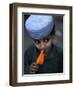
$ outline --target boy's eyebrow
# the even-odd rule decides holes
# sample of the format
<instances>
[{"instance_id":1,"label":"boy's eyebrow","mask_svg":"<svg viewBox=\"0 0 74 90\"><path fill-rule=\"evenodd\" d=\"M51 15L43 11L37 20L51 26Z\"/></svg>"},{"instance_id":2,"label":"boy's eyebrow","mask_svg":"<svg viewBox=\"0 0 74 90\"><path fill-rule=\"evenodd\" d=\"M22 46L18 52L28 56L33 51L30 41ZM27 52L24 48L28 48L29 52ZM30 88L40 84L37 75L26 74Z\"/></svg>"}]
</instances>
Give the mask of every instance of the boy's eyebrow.
<instances>
[{"instance_id":1,"label":"boy's eyebrow","mask_svg":"<svg viewBox=\"0 0 74 90\"><path fill-rule=\"evenodd\" d=\"M40 41L40 39L32 39L35 41Z\"/></svg>"},{"instance_id":2,"label":"boy's eyebrow","mask_svg":"<svg viewBox=\"0 0 74 90\"><path fill-rule=\"evenodd\" d=\"M44 37L43 39L48 39L52 37L50 36L46 36L48 37Z\"/></svg>"}]
</instances>

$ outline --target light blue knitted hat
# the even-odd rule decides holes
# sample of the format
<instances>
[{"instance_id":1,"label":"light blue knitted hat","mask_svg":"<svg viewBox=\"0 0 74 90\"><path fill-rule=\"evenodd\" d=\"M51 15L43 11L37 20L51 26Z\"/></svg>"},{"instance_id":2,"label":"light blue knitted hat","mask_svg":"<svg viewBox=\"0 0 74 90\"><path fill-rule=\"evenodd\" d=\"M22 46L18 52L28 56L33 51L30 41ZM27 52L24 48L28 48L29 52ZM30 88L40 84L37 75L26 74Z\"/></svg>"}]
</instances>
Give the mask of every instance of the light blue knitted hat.
<instances>
[{"instance_id":1,"label":"light blue knitted hat","mask_svg":"<svg viewBox=\"0 0 74 90\"><path fill-rule=\"evenodd\" d=\"M30 17L26 20L25 24L25 27L30 37L34 39L40 39L47 36L47 35L51 33L54 23L53 21L53 17L49 15L33 15L29 16Z\"/></svg>"}]
</instances>

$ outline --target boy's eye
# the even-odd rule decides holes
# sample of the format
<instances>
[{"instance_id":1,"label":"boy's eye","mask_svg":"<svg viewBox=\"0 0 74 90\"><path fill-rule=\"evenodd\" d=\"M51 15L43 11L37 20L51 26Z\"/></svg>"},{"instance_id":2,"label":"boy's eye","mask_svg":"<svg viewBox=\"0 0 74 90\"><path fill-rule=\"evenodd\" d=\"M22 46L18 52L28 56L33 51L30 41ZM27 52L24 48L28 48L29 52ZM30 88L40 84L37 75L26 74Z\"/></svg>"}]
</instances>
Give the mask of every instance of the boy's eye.
<instances>
[{"instance_id":1,"label":"boy's eye","mask_svg":"<svg viewBox=\"0 0 74 90\"><path fill-rule=\"evenodd\" d=\"M38 44L41 42L39 40L35 40L35 43Z\"/></svg>"},{"instance_id":2,"label":"boy's eye","mask_svg":"<svg viewBox=\"0 0 74 90\"><path fill-rule=\"evenodd\" d=\"M49 40L50 39L44 39L43 41L47 43Z\"/></svg>"},{"instance_id":3,"label":"boy's eye","mask_svg":"<svg viewBox=\"0 0 74 90\"><path fill-rule=\"evenodd\" d=\"M43 42L46 43L51 39L49 38L46 38L42 39ZM40 44L41 42L41 40L35 40L33 41L37 44Z\"/></svg>"}]
</instances>

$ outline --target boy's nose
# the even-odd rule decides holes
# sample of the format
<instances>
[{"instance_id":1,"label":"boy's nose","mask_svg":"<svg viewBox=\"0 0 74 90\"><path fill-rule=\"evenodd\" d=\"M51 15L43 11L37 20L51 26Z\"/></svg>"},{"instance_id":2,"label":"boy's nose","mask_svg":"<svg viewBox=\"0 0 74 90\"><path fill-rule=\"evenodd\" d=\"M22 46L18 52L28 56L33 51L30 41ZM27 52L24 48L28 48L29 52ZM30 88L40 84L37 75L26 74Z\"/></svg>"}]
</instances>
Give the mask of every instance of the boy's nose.
<instances>
[{"instance_id":1,"label":"boy's nose","mask_svg":"<svg viewBox=\"0 0 74 90\"><path fill-rule=\"evenodd\" d=\"M41 49L44 49L45 47L44 42L42 40L40 44Z\"/></svg>"}]
</instances>

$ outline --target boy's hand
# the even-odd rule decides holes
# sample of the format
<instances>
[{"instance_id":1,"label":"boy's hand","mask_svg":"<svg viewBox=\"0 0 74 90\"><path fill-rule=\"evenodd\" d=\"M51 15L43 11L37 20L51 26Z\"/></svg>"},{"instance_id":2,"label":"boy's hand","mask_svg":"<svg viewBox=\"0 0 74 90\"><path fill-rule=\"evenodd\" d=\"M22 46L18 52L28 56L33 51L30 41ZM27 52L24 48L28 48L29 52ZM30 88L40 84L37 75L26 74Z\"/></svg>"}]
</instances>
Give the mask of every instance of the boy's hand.
<instances>
[{"instance_id":1,"label":"boy's hand","mask_svg":"<svg viewBox=\"0 0 74 90\"><path fill-rule=\"evenodd\" d=\"M35 73L38 71L39 67L39 64L38 66L35 62L31 64L30 69L30 73L34 74Z\"/></svg>"}]
</instances>

